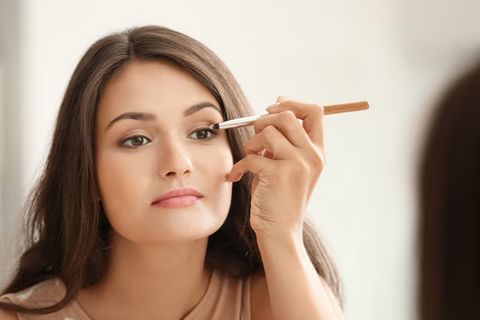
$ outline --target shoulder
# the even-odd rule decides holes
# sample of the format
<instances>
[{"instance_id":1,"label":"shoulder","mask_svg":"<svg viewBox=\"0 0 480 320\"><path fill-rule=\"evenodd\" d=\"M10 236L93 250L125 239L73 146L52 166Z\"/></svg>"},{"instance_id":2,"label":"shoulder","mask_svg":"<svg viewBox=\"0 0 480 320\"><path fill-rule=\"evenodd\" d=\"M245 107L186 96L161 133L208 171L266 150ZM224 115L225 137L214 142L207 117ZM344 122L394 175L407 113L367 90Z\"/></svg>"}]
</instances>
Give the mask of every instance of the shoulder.
<instances>
[{"instance_id":1,"label":"shoulder","mask_svg":"<svg viewBox=\"0 0 480 320\"><path fill-rule=\"evenodd\" d=\"M65 287L62 281L57 278L52 278L40 282L15 293L10 293L0 297L0 299L4 299L8 302L22 306L27 308L31 307L35 308L49 306L58 302L65 296Z\"/></svg>"},{"instance_id":2,"label":"shoulder","mask_svg":"<svg viewBox=\"0 0 480 320\"><path fill-rule=\"evenodd\" d=\"M252 275L251 290L251 319L254 320L260 319L263 320L274 320L271 307L266 276L262 273ZM334 308L337 315L341 315L342 311L337 299L333 293L331 289L323 278L320 275L319 278L330 302ZM343 316L338 318L343 319Z\"/></svg>"},{"instance_id":3,"label":"shoulder","mask_svg":"<svg viewBox=\"0 0 480 320\"><path fill-rule=\"evenodd\" d=\"M4 309L0 309L0 320L18 320L18 318L16 314L16 312L3 310Z\"/></svg>"}]
</instances>

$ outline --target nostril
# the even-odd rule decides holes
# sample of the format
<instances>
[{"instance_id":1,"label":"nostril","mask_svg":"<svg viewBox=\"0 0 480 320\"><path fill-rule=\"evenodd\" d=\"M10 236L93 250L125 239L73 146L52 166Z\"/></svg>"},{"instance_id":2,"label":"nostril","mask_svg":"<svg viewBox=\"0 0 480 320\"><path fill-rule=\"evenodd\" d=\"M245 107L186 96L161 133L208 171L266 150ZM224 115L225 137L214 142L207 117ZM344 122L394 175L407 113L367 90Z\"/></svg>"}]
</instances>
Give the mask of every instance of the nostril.
<instances>
[{"instance_id":1,"label":"nostril","mask_svg":"<svg viewBox=\"0 0 480 320\"><path fill-rule=\"evenodd\" d=\"M164 171L162 176L165 177L174 177L178 176L191 175L192 171L191 168L180 169L180 167L177 171L176 169L166 170Z\"/></svg>"}]
</instances>

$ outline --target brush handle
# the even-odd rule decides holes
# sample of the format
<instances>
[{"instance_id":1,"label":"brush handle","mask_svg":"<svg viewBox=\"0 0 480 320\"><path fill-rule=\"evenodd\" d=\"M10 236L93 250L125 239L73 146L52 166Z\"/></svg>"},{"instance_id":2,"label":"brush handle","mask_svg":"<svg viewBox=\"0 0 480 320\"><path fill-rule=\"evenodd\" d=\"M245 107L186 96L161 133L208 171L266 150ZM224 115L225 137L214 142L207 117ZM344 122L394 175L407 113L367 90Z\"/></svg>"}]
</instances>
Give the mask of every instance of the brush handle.
<instances>
[{"instance_id":1,"label":"brush handle","mask_svg":"<svg viewBox=\"0 0 480 320\"><path fill-rule=\"evenodd\" d=\"M341 113L357 111L365 110L369 109L369 102L365 101L351 103L341 104L336 105L324 106L324 114L327 115ZM223 129L238 128L252 125L257 119L264 115L258 115L230 120L212 125L211 128L214 129Z\"/></svg>"},{"instance_id":2,"label":"brush handle","mask_svg":"<svg viewBox=\"0 0 480 320\"><path fill-rule=\"evenodd\" d=\"M369 103L366 101L359 101L361 102L357 102L342 104L326 106L324 108L324 114L327 115L341 113L357 111L365 110L369 109Z\"/></svg>"}]
</instances>

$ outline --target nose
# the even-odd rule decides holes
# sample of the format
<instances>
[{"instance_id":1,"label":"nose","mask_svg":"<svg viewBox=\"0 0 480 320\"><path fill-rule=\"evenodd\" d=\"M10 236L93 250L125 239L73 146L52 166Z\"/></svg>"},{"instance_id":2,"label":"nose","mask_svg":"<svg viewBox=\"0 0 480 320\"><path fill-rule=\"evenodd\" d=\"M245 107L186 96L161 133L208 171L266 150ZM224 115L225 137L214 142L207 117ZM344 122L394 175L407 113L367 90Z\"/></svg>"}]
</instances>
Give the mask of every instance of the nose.
<instances>
[{"instance_id":1,"label":"nose","mask_svg":"<svg viewBox=\"0 0 480 320\"><path fill-rule=\"evenodd\" d=\"M159 156L159 173L162 178L168 179L191 174L193 170L191 159L187 149L180 143L168 142L162 146Z\"/></svg>"}]
</instances>

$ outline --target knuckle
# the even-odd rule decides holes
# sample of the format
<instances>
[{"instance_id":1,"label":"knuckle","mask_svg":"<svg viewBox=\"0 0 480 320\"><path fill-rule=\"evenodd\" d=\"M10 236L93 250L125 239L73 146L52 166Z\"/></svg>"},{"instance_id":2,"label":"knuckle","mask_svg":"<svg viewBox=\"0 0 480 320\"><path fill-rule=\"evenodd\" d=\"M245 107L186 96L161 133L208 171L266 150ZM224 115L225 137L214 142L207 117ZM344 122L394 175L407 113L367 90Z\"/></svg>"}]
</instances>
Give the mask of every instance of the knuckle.
<instances>
[{"instance_id":1,"label":"knuckle","mask_svg":"<svg viewBox=\"0 0 480 320\"><path fill-rule=\"evenodd\" d=\"M249 167L254 159L255 158L255 154L251 153L249 154L248 154L241 160L243 168L244 167Z\"/></svg>"},{"instance_id":2,"label":"knuckle","mask_svg":"<svg viewBox=\"0 0 480 320\"><path fill-rule=\"evenodd\" d=\"M296 117L293 111L289 110L288 110L281 112L279 116L281 120L287 122L291 121L296 120Z\"/></svg>"},{"instance_id":3,"label":"knuckle","mask_svg":"<svg viewBox=\"0 0 480 320\"><path fill-rule=\"evenodd\" d=\"M247 155L244 159L245 162L249 163L253 161L256 157L256 155L252 153L251 153Z\"/></svg>"},{"instance_id":4,"label":"knuckle","mask_svg":"<svg viewBox=\"0 0 480 320\"><path fill-rule=\"evenodd\" d=\"M326 164L326 157L324 152L318 152L318 151L314 153L314 154L313 160L314 166L320 170L324 169L323 168Z\"/></svg>"},{"instance_id":5,"label":"knuckle","mask_svg":"<svg viewBox=\"0 0 480 320\"><path fill-rule=\"evenodd\" d=\"M264 128L263 133L266 135L270 135L274 134L277 129L272 125L268 125L268 126Z\"/></svg>"},{"instance_id":6,"label":"knuckle","mask_svg":"<svg viewBox=\"0 0 480 320\"><path fill-rule=\"evenodd\" d=\"M317 104L313 104L312 106L312 110L313 109L315 113L322 115L324 115L324 110L323 106Z\"/></svg>"},{"instance_id":7,"label":"knuckle","mask_svg":"<svg viewBox=\"0 0 480 320\"><path fill-rule=\"evenodd\" d=\"M257 119L254 123L253 125L254 131L257 134L260 130L261 132L261 128L262 124L261 119Z\"/></svg>"},{"instance_id":8,"label":"knuckle","mask_svg":"<svg viewBox=\"0 0 480 320\"><path fill-rule=\"evenodd\" d=\"M298 177L303 176L307 176L310 174L311 170L310 166L309 165L304 159L300 158L291 166L291 171L293 174L294 175Z\"/></svg>"}]
</instances>

